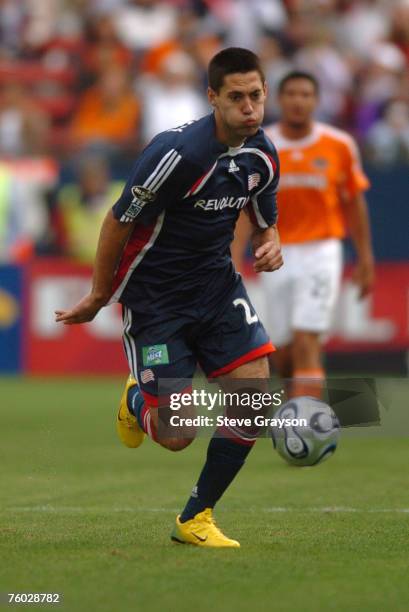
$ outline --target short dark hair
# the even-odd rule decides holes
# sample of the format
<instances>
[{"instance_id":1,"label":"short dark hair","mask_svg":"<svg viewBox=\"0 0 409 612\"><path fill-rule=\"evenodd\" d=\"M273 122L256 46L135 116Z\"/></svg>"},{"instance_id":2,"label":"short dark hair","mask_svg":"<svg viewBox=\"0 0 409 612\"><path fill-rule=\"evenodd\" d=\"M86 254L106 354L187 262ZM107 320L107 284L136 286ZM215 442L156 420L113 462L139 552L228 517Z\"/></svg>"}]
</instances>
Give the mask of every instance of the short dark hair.
<instances>
[{"instance_id":1,"label":"short dark hair","mask_svg":"<svg viewBox=\"0 0 409 612\"><path fill-rule=\"evenodd\" d=\"M265 82L265 76L261 66L261 62L258 56L250 50L238 47L231 47L222 50L215 55L209 63L208 72L208 83L210 88L218 92L223 85L225 76L234 73L245 73L253 71L257 71L259 74L263 83Z\"/></svg>"},{"instance_id":2,"label":"short dark hair","mask_svg":"<svg viewBox=\"0 0 409 612\"><path fill-rule=\"evenodd\" d=\"M303 79L311 82L314 88L316 96L320 91L320 86L318 81L316 77L312 74L308 72L300 70L295 70L288 73L279 81L278 88L278 93L281 94L284 90L287 83L293 80Z\"/></svg>"}]
</instances>

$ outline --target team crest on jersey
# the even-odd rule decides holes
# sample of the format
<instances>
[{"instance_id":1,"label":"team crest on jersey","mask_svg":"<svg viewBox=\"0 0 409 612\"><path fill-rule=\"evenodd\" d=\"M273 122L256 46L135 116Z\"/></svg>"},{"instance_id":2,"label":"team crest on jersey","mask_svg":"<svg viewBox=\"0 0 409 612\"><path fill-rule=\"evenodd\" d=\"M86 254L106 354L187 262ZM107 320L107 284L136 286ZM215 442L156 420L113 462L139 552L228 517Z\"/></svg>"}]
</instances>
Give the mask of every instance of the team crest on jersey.
<instances>
[{"instance_id":1,"label":"team crest on jersey","mask_svg":"<svg viewBox=\"0 0 409 612\"><path fill-rule=\"evenodd\" d=\"M254 173L250 175L248 175L248 190L250 191L259 185L261 179L261 175L258 173Z\"/></svg>"},{"instance_id":2,"label":"team crest on jersey","mask_svg":"<svg viewBox=\"0 0 409 612\"><path fill-rule=\"evenodd\" d=\"M155 380L155 377L153 371L150 369L145 369L140 372L140 377L141 381L145 384L149 382L151 382Z\"/></svg>"},{"instance_id":3,"label":"team crest on jersey","mask_svg":"<svg viewBox=\"0 0 409 612\"><path fill-rule=\"evenodd\" d=\"M322 170L327 168L328 164L328 160L327 160L324 158L317 158L312 161L312 165L318 169Z\"/></svg>"},{"instance_id":4,"label":"team crest on jersey","mask_svg":"<svg viewBox=\"0 0 409 612\"><path fill-rule=\"evenodd\" d=\"M146 204L154 201L156 197L155 193L143 186L135 186L131 188L131 192L133 196L133 199L130 205L121 218L121 221L129 222L134 220L140 213Z\"/></svg>"}]
</instances>

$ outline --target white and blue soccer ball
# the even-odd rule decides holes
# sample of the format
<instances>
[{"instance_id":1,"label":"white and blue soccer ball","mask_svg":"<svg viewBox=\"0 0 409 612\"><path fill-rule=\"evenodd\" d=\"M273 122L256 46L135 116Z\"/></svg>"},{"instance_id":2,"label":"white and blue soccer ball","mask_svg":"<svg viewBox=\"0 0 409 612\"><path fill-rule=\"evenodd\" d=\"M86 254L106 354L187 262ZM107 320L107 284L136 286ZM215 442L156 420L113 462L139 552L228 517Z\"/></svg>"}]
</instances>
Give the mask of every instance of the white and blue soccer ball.
<instances>
[{"instance_id":1,"label":"white and blue soccer ball","mask_svg":"<svg viewBox=\"0 0 409 612\"><path fill-rule=\"evenodd\" d=\"M336 449L339 437L340 427L338 419L331 407L322 401L312 397L295 397L282 405L274 414L275 422L272 423L270 430L274 447L282 458L292 465L301 467L317 465L332 456Z\"/></svg>"}]
</instances>

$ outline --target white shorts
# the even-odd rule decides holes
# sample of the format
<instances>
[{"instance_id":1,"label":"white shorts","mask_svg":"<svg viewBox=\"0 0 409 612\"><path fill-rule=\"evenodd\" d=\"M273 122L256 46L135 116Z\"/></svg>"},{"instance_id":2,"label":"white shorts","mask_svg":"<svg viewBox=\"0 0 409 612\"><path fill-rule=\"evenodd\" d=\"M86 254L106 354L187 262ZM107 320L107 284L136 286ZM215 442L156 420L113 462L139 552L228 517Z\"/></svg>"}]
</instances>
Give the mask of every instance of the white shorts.
<instances>
[{"instance_id":1,"label":"white shorts","mask_svg":"<svg viewBox=\"0 0 409 612\"><path fill-rule=\"evenodd\" d=\"M282 249L284 264L279 270L268 273L262 273L261 280L265 302L265 316L263 321L273 343L277 346L283 346L291 342L294 329L322 333L327 332L331 324L334 308L339 292L342 270L342 243L337 239L327 239L297 244L283 245Z\"/></svg>"}]
</instances>

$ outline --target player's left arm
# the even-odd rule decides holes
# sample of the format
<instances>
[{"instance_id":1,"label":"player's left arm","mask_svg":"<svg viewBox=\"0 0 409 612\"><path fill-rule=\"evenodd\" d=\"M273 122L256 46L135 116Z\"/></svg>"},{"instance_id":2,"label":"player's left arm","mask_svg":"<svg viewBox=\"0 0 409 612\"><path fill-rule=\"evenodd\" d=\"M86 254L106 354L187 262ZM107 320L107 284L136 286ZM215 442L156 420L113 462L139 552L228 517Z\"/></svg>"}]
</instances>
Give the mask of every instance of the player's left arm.
<instances>
[{"instance_id":1,"label":"player's left arm","mask_svg":"<svg viewBox=\"0 0 409 612\"><path fill-rule=\"evenodd\" d=\"M248 215L243 212L238 219L235 230L235 236L231 248L231 255L236 269L239 273L243 268L243 263L247 246L251 240L254 255L256 260L253 265L255 272L268 271L273 271L279 268L283 264L281 253L279 235L276 225L263 229L253 226Z\"/></svg>"},{"instance_id":2,"label":"player's left arm","mask_svg":"<svg viewBox=\"0 0 409 612\"><path fill-rule=\"evenodd\" d=\"M357 260L353 276L354 281L359 288L360 298L365 297L372 289L375 273L368 209L364 193L371 185L363 170L357 145L351 137L343 145L343 153L344 183L341 189L341 201L348 230L356 252Z\"/></svg>"},{"instance_id":3,"label":"player's left arm","mask_svg":"<svg viewBox=\"0 0 409 612\"><path fill-rule=\"evenodd\" d=\"M256 260L253 266L256 273L257 272L271 272L280 268L283 264L283 260L281 252L281 247L278 229L276 224L265 229L254 228L252 236L252 245L254 256Z\"/></svg>"},{"instance_id":4,"label":"player's left arm","mask_svg":"<svg viewBox=\"0 0 409 612\"><path fill-rule=\"evenodd\" d=\"M356 252L357 260L353 275L353 279L359 289L361 299L370 293L374 282L375 272L374 259L371 241L371 236L368 210L366 200L362 192L358 192L353 196L343 197L343 208L350 236Z\"/></svg>"},{"instance_id":5,"label":"player's left arm","mask_svg":"<svg viewBox=\"0 0 409 612\"><path fill-rule=\"evenodd\" d=\"M262 173L264 185L252 195L248 208L249 215L253 228L251 240L255 261L253 265L255 272L271 272L280 268L283 264L279 234L277 227L277 193L280 173L278 156L272 144L267 142L267 148L263 150L264 157Z\"/></svg>"}]
</instances>

